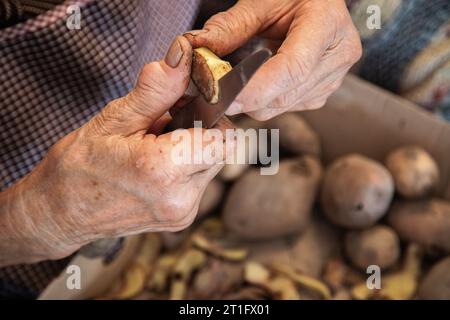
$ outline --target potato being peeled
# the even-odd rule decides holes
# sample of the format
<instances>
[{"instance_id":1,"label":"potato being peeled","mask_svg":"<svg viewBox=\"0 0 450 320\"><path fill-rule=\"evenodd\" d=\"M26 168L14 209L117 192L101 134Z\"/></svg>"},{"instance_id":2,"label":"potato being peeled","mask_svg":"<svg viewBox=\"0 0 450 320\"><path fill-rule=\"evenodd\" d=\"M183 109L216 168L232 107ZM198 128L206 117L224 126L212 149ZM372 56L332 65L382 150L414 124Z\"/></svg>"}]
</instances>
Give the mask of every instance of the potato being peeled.
<instances>
[{"instance_id":1,"label":"potato being peeled","mask_svg":"<svg viewBox=\"0 0 450 320\"><path fill-rule=\"evenodd\" d=\"M232 68L230 63L222 60L207 48L203 47L194 49L193 54L192 72L191 77L197 87L206 100L212 104L218 103L219 98L219 81L225 74L229 72Z\"/></svg>"},{"instance_id":2,"label":"potato being peeled","mask_svg":"<svg viewBox=\"0 0 450 320\"><path fill-rule=\"evenodd\" d=\"M387 211L391 202L394 192L394 185L393 180L389 172L379 163L364 156L355 154L351 154L340 158L336 160L327 168L322 186L321 199L321 206L327 217L334 223L340 226L351 228L365 228L374 225Z\"/></svg>"}]
</instances>

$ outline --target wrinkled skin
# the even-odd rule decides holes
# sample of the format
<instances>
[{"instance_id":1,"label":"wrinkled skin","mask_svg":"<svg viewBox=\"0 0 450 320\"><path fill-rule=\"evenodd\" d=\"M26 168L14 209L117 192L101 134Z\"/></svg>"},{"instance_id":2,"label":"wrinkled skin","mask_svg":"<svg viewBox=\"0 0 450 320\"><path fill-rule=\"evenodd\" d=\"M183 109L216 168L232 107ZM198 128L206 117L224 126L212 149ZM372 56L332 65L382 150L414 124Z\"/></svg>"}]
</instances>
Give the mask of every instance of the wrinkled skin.
<instances>
[{"instance_id":1,"label":"wrinkled skin","mask_svg":"<svg viewBox=\"0 0 450 320\"><path fill-rule=\"evenodd\" d=\"M148 231L176 231L187 227L195 218L201 197L207 185L222 167L223 158L218 155L212 164L176 164L171 158L171 151L177 143L172 141L170 133L162 134L162 129L168 121L167 111L183 94L188 86L193 48L186 39L181 36L177 38L179 48L170 50L165 60L149 63L143 68L135 88L126 96L110 102L105 109L82 127L62 139L54 145L41 163L26 177L0 195L0 265L35 262L40 260L61 258L70 254L85 244L100 238L122 236ZM223 120L217 127L224 129L230 125ZM202 134L207 134L209 130L204 130Z\"/></svg>"},{"instance_id":2,"label":"wrinkled skin","mask_svg":"<svg viewBox=\"0 0 450 320\"><path fill-rule=\"evenodd\" d=\"M360 58L362 51L359 37L343 0L240 0L235 6L210 18L205 24L203 29L189 32L185 35L194 47L207 47L219 55L225 55L240 47L256 34L267 39L283 41L276 54L265 64L258 71L228 111L228 115L245 112L254 118L263 121L287 111L315 109L324 105L328 97L339 87L350 67Z\"/></svg>"}]
</instances>

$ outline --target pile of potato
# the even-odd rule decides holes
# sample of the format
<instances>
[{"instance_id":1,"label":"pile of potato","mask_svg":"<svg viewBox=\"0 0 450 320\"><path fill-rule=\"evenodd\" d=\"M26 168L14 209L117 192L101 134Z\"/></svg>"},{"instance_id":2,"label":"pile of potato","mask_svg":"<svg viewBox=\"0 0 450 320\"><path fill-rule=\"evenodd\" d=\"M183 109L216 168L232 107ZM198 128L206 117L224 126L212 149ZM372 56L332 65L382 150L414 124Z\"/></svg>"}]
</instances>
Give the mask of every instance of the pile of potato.
<instances>
[{"instance_id":1,"label":"pile of potato","mask_svg":"<svg viewBox=\"0 0 450 320\"><path fill-rule=\"evenodd\" d=\"M282 155L278 174L270 176L261 175L257 166L241 165L227 165L216 179L211 182L202 200L198 220L185 231L174 233L146 234L135 258L117 281L101 298L120 299L419 299L450 299L450 202L432 196L439 181L439 170L433 158L420 146L405 146L391 151L383 164L359 154L349 154L336 159L325 168L320 160L321 152L320 138L298 114L290 113L262 123L246 118L238 119L237 126L244 128L280 128L280 143ZM381 268L381 289L368 289L366 283L368 276L367 269L371 264Z\"/></svg>"}]
</instances>

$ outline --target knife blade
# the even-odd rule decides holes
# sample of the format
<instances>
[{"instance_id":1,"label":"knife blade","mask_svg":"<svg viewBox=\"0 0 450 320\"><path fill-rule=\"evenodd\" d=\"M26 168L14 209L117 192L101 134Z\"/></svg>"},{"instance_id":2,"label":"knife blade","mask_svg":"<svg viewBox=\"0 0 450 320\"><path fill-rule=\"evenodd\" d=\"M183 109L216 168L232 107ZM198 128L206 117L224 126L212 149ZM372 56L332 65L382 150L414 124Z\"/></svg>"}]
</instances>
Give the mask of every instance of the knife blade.
<instances>
[{"instance_id":1,"label":"knife blade","mask_svg":"<svg viewBox=\"0 0 450 320\"><path fill-rule=\"evenodd\" d=\"M180 109L173 115L173 119L170 128L192 128L194 125L194 121L201 121L204 128L212 128L224 114L231 104L246 85L262 64L270 58L272 54L269 49L262 49L254 53L247 57L219 80L219 101L215 104L211 104L205 100L202 94L195 98L192 102Z\"/></svg>"}]
</instances>

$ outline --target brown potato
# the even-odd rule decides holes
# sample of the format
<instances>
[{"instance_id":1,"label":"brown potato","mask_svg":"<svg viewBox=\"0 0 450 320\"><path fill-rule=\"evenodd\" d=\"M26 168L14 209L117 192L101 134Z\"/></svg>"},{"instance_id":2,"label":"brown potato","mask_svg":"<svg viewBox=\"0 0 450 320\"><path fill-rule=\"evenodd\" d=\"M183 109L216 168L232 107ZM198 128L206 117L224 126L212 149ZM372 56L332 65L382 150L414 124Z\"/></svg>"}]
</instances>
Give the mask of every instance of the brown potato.
<instances>
[{"instance_id":1,"label":"brown potato","mask_svg":"<svg viewBox=\"0 0 450 320\"><path fill-rule=\"evenodd\" d=\"M393 177L396 190L404 197L410 199L420 198L429 195L437 186L439 179L439 169L436 163L429 153L422 148L417 146L407 146L396 149L389 154L386 161L386 165Z\"/></svg>"},{"instance_id":2,"label":"brown potato","mask_svg":"<svg viewBox=\"0 0 450 320\"><path fill-rule=\"evenodd\" d=\"M392 206L388 215L388 222L397 233L402 240L418 243L430 248L450 253L450 202L438 199L430 199L432 200L406 201L398 201Z\"/></svg>"},{"instance_id":3,"label":"brown potato","mask_svg":"<svg viewBox=\"0 0 450 320\"><path fill-rule=\"evenodd\" d=\"M307 275L314 277L319 277L327 261L339 252L339 236L335 228L321 218L314 217L302 234L289 237L267 241L249 242L244 245L250 250L248 260L257 262L266 265L270 265L276 263L287 265Z\"/></svg>"},{"instance_id":4,"label":"brown potato","mask_svg":"<svg viewBox=\"0 0 450 320\"><path fill-rule=\"evenodd\" d=\"M323 219L315 216L303 234L296 236L289 240L289 244L290 262L292 267L308 275L319 278L328 260L336 255L340 248L340 237L336 228Z\"/></svg>"},{"instance_id":5,"label":"brown potato","mask_svg":"<svg viewBox=\"0 0 450 320\"><path fill-rule=\"evenodd\" d=\"M225 191L225 187L221 181L217 179L213 179L208 185L204 193L200 202L198 212L198 216L201 217L211 212L216 208L217 208L221 201L223 197Z\"/></svg>"},{"instance_id":6,"label":"brown potato","mask_svg":"<svg viewBox=\"0 0 450 320\"><path fill-rule=\"evenodd\" d=\"M296 155L312 154L320 158L321 150L321 143L318 134L305 122L302 117L295 113L285 113L272 119L267 122L266 127L270 129L279 129L279 141L282 148Z\"/></svg>"},{"instance_id":7,"label":"brown potato","mask_svg":"<svg viewBox=\"0 0 450 320\"><path fill-rule=\"evenodd\" d=\"M387 226L377 225L368 229L360 231L352 231L348 232L345 238L345 250L348 257L355 266L365 271L369 265L376 265L383 269L387 269L396 263L400 255L400 245L398 237L394 230Z\"/></svg>"},{"instance_id":8,"label":"brown potato","mask_svg":"<svg viewBox=\"0 0 450 320\"><path fill-rule=\"evenodd\" d=\"M241 176L248 170L251 164L256 164L258 156L259 145L255 144L250 144L247 140L238 140L237 147L235 152L234 163L225 164L224 168L220 171L219 176L223 181L234 181ZM262 128L263 123L255 120L247 116L244 116L235 123L235 127L245 130L252 129L258 130L258 129ZM244 163L237 161L240 159L245 159ZM253 159L255 163L251 163L251 159ZM261 150L261 152L266 152L266 150Z\"/></svg>"},{"instance_id":9,"label":"brown potato","mask_svg":"<svg viewBox=\"0 0 450 320\"><path fill-rule=\"evenodd\" d=\"M355 154L351 154L343 157L336 160L327 168L324 179L321 192L321 205L324 212L331 221L337 225L349 228L365 228L374 225L387 211L391 202L394 192L394 187L393 180L389 172L379 163L364 156Z\"/></svg>"},{"instance_id":10,"label":"brown potato","mask_svg":"<svg viewBox=\"0 0 450 320\"><path fill-rule=\"evenodd\" d=\"M216 299L221 297L226 294L230 293L231 290L239 287L243 281L243 266L240 264L235 264L214 259L212 259L202 270L201 269L195 277L192 286L192 292L191 297L195 299Z\"/></svg>"},{"instance_id":11,"label":"brown potato","mask_svg":"<svg viewBox=\"0 0 450 320\"><path fill-rule=\"evenodd\" d=\"M203 95L207 101L213 104L218 102L219 96L219 86L218 81L228 72L232 69L231 64L228 62L222 60L207 48L202 47L193 50L192 74L191 75L192 79L199 90Z\"/></svg>"},{"instance_id":12,"label":"brown potato","mask_svg":"<svg viewBox=\"0 0 450 320\"><path fill-rule=\"evenodd\" d=\"M306 227L322 173L320 162L311 155L298 158L285 160L280 163L279 172L274 175L261 175L259 170L255 169L249 171L233 185L226 201L223 213L224 222L227 228L242 239L257 240L270 239L287 235L300 231Z\"/></svg>"},{"instance_id":13,"label":"brown potato","mask_svg":"<svg viewBox=\"0 0 450 320\"><path fill-rule=\"evenodd\" d=\"M433 266L430 271L426 274L424 278L420 284L417 294L417 299L432 300L450 300L450 255Z\"/></svg>"}]
</instances>

